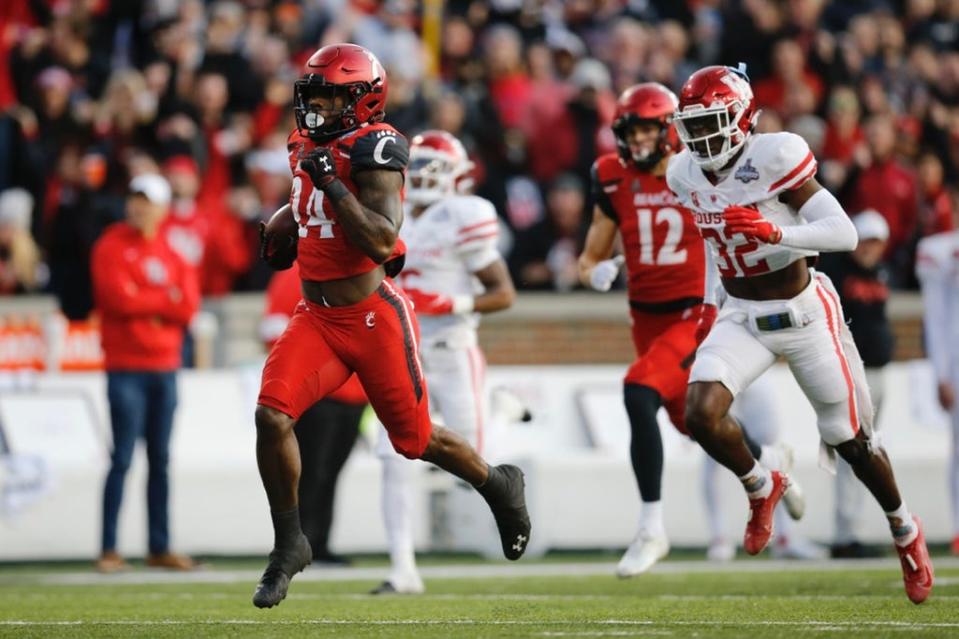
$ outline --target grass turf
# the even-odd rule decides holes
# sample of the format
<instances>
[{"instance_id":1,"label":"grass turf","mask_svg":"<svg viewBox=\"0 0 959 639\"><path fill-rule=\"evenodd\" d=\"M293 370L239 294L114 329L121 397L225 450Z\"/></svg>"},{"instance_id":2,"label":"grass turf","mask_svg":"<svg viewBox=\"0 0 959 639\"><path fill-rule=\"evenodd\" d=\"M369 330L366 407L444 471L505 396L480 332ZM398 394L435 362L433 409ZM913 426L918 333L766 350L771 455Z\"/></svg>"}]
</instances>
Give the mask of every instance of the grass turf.
<instances>
[{"instance_id":1,"label":"grass turf","mask_svg":"<svg viewBox=\"0 0 959 639\"><path fill-rule=\"evenodd\" d=\"M820 637L959 637L959 568L939 569L933 597L920 607L907 601L895 564L874 570L675 572L650 574L624 582L609 576L508 577L427 580L428 595L371 597L364 594L375 581L294 581L288 599L272 610L256 610L250 603L254 579L227 580L223 583L196 583L51 585L35 580L36 575L0 573L0 637L403 637L428 638L537 637Z\"/></svg>"}]
</instances>

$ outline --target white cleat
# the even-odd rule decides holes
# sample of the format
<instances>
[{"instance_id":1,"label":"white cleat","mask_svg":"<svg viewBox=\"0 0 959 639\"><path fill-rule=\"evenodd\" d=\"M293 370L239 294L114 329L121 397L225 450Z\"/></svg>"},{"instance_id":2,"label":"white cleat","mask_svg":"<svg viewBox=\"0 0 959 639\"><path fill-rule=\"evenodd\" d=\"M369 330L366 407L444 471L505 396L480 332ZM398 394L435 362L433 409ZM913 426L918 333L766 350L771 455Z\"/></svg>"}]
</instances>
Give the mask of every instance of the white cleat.
<instances>
[{"instance_id":1,"label":"white cleat","mask_svg":"<svg viewBox=\"0 0 959 639\"><path fill-rule=\"evenodd\" d=\"M786 508L791 518L796 521L800 520L804 515L806 506L806 502L803 490L793 474L791 474L794 464L794 452L791 446L781 442L772 447L777 451L780 462L780 468L773 469L789 474L790 480L789 485L783 496L782 501Z\"/></svg>"},{"instance_id":2,"label":"white cleat","mask_svg":"<svg viewBox=\"0 0 959 639\"><path fill-rule=\"evenodd\" d=\"M771 553L772 557L779 559L812 560L819 560L826 559L829 554L826 548L816 543L801 537L781 538L776 539L775 543L771 546Z\"/></svg>"},{"instance_id":3,"label":"white cleat","mask_svg":"<svg viewBox=\"0 0 959 639\"><path fill-rule=\"evenodd\" d=\"M394 594L421 594L425 592L425 587L418 573L414 573L409 575L391 575L389 579L383 582L378 586L371 590L369 594L375 595Z\"/></svg>"},{"instance_id":4,"label":"white cleat","mask_svg":"<svg viewBox=\"0 0 959 639\"><path fill-rule=\"evenodd\" d=\"M728 562L734 560L736 553L736 547L725 539L719 538L712 541L707 550L707 560L718 562Z\"/></svg>"},{"instance_id":5,"label":"white cleat","mask_svg":"<svg viewBox=\"0 0 959 639\"><path fill-rule=\"evenodd\" d=\"M648 536L645 532L640 532L628 548L617 566L616 571L617 576L621 578L629 578L647 571L657 562L668 555L670 548L668 540L665 536Z\"/></svg>"},{"instance_id":6,"label":"white cleat","mask_svg":"<svg viewBox=\"0 0 959 639\"><path fill-rule=\"evenodd\" d=\"M806 506L806 502L804 494L800 484L796 481L794 476L790 476L790 482L788 487L782 498L782 502L786 508L790 518L796 521L800 520L804 514Z\"/></svg>"}]
</instances>

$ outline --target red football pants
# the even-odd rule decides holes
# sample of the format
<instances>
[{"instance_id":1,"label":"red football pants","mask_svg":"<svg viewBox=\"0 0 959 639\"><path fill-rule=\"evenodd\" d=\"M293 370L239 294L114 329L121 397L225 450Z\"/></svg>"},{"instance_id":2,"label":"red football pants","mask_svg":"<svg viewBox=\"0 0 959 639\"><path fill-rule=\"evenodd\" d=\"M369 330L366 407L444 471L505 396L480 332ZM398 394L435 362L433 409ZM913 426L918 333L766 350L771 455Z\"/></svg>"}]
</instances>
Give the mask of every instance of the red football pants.
<instances>
[{"instance_id":1,"label":"red football pants","mask_svg":"<svg viewBox=\"0 0 959 639\"><path fill-rule=\"evenodd\" d=\"M274 345L264 367L258 403L277 410L296 419L310 406L341 386L355 371L378 417L385 427L395 450L407 458L419 458L427 446L431 432L427 387L420 365L418 349L419 328L409 299L387 278L372 295L357 304L339 307L328 307L305 301L299 304L287 328Z\"/></svg>"},{"instance_id":2,"label":"red football pants","mask_svg":"<svg viewBox=\"0 0 959 639\"><path fill-rule=\"evenodd\" d=\"M691 366L694 360L697 345L695 336L698 319L695 309L687 309L671 313L646 313L631 309L632 335L637 358L627 371L623 382L651 387L658 392L673 424L682 433L686 433L684 420L686 391Z\"/></svg>"}]
</instances>

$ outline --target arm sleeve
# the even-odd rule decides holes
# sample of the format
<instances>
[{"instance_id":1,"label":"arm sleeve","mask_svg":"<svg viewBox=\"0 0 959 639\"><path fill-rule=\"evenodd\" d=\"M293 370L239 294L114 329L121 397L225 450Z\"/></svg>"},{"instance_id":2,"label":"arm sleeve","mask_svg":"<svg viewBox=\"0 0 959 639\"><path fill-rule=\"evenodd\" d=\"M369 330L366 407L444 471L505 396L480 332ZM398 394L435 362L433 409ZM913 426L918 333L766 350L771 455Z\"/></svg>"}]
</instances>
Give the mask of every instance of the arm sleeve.
<instances>
[{"instance_id":1,"label":"arm sleeve","mask_svg":"<svg viewBox=\"0 0 959 639\"><path fill-rule=\"evenodd\" d=\"M161 315L166 320L184 325L188 324L199 309L200 303L199 277L197 273L188 267L179 256L171 253L176 265L176 270L178 277L176 285L180 292L180 298L176 301L171 301Z\"/></svg>"},{"instance_id":2,"label":"arm sleeve","mask_svg":"<svg viewBox=\"0 0 959 639\"><path fill-rule=\"evenodd\" d=\"M940 265L920 244L916 271L920 283L924 309L923 316L926 354L932 363L937 380L950 380L950 359L951 347L948 333L953 322L959 319L950 317L949 306L950 283L944 276Z\"/></svg>"},{"instance_id":3,"label":"arm sleeve","mask_svg":"<svg viewBox=\"0 0 959 639\"><path fill-rule=\"evenodd\" d=\"M782 237L780 244L793 248L820 251L853 251L858 243L858 235L852 222L834 196L825 189L821 189L811 196L798 212L807 223L798 225L781 227Z\"/></svg>"},{"instance_id":4,"label":"arm sleeve","mask_svg":"<svg viewBox=\"0 0 959 639\"><path fill-rule=\"evenodd\" d=\"M99 309L110 314L126 317L155 316L164 316L168 311L172 303L167 290L156 288L141 288L135 283L128 270L114 260L110 244L102 241L96 244L91 258L91 270L94 298Z\"/></svg>"},{"instance_id":5,"label":"arm sleeve","mask_svg":"<svg viewBox=\"0 0 959 639\"><path fill-rule=\"evenodd\" d=\"M608 195L605 191L599 176L598 162L594 162L590 170L591 180L591 194L594 202L607 217L618 223L618 217Z\"/></svg>"}]
</instances>

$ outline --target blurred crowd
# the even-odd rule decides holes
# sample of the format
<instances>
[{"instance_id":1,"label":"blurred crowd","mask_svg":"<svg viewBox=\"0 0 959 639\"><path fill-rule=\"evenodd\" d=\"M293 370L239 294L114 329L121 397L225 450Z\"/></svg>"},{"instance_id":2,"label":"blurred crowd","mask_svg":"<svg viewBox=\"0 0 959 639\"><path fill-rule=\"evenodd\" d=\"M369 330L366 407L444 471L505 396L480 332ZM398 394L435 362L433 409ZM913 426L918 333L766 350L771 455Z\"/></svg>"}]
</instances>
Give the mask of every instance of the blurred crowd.
<instances>
[{"instance_id":1,"label":"blurred crowd","mask_svg":"<svg viewBox=\"0 0 959 639\"><path fill-rule=\"evenodd\" d=\"M425 128L442 128L461 138L477 164L477 192L495 203L506 227L504 252L520 288L567 290L577 286L576 261L590 216L589 167L596 156L615 149L610 127L617 93L635 82L653 80L677 90L692 71L705 64L746 62L761 109L760 130L790 130L804 136L820 161L819 180L836 194L851 213L874 208L887 220L891 236L884 256L895 287L910 288L917 239L954 226L959 174L959 0L449 0L442 2L403 0L5 0L0 5L0 293L53 291L68 318L84 318L92 306L88 263L92 245L108 223L122 218L126 186L134 175L164 173L173 188L173 202L164 230L172 247L198 269L206 297L264 288L269 275L256 256L256 226L287 199L291 182L284 141L294 126L291 109L292 85L304 60L321 45L348 40L370 48L387 68L390 84L387 121L409 136ZM428 15L439 5L442 22L431 23Z\"/></svg>"}]
</instances>

